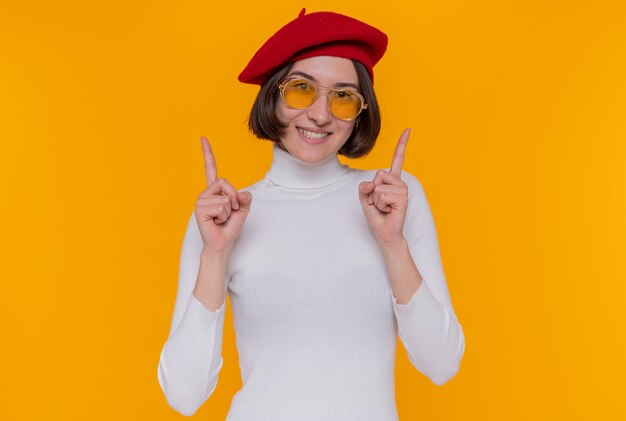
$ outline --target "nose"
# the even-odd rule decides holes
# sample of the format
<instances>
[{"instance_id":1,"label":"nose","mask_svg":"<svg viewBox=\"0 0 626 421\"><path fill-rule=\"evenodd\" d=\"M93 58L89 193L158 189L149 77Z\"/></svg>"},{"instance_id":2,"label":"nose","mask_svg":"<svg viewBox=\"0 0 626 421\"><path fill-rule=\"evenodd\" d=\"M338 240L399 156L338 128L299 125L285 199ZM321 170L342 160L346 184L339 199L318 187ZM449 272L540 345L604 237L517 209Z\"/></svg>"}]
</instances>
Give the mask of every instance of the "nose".
<instances>
[{"instance_id":1,"label":"nose","mask_svg":"<svg viewBox=\"0 0 626 421\"><path fill-rule=\"evenodd\" d=\"M330 122L332 118L330 111L329 104L329 99L328 94L324 93L320 93L314 102L307 109L307 117L313 121L320 126L324 125Z\"/></svg>"}]
</instances>

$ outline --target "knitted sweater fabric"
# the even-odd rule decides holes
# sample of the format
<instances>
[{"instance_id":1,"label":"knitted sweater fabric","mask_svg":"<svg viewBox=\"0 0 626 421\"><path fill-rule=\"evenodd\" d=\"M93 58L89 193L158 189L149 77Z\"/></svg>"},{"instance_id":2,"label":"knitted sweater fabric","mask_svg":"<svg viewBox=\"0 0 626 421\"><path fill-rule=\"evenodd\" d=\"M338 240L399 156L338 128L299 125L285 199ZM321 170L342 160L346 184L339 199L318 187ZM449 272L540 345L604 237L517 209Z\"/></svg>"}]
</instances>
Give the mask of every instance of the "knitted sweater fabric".
<instances>
[{"instance_id":1,"label":"knitted sweater fabric","mask_svg":"<svg viewBox=\"0 0 626 421\"><path fill-rule=\"evenodd\" d=\"M372 180L377 172L354 169L340 163L336 155L316 164L302 162L274 144L272 165L263 179L243 190L253 194L251 209L240 234L233 245L225 276L226 292L230 297L242 383L242 387L233 397L226 421L398 421L395 398L394 373L397 337L402 341L412 365L436 385L447 383L458 372L465 348L464 333L452 306L442 265L434 220L422 186L416 177L404 170L401 177L409 189L409 201L403 233L423 282L407 303L399 304L392 293L383 257L359 202L358 183ZM198 273L203 242L193 212L184 237L180 259L178 290L169 335L161 351L158 369L158 381L170 406L183 415L193 415L215 390L222 365L222 339L226 298L219 309L210 312L192 293Z\"/></svg>"}]
</instances>

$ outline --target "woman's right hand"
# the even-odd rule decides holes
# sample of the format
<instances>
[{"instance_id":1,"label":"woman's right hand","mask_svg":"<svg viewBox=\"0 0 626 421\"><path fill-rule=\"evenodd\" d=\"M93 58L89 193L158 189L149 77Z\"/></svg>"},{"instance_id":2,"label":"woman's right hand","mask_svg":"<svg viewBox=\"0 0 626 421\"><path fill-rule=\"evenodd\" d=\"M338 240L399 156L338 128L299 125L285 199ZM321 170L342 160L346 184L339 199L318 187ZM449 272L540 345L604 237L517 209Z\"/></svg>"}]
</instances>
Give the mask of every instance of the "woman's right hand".
<instances>
[{"instance_id":1,"label":"woman's right hand","mask_svg":"<svg viewBox=\"0 0 626 421\"><path fill-rule=\"evenodd\" d=\"M204 157L207 188L200 194L196 203L195 216L204 244L204 251L217 254L228 254L241 230L249 212L253 194L249 192L238 192L226 179L217 177L217 165L210 144L206 138L202 136L201 140Z\"/></svg>"}]
</instances>

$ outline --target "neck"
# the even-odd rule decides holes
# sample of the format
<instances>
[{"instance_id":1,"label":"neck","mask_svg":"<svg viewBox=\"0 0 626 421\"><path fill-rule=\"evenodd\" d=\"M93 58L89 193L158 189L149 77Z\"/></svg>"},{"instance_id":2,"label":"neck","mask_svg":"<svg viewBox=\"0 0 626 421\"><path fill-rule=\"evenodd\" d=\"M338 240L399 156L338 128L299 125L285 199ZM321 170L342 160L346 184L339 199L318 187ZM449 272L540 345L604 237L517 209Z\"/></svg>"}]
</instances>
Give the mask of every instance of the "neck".
<instances>
[{"instance_id":1,"label":"neck","mask_svg":"<svg viewBox=\"0 0 626 421\"><path fill-rule=\"evenodd\" d=\"M271 168L266 174L266 178L277 185L290 188L299 188L303 189L320 188L331 184L335 182L349 170L348 165L343 165L339 162L337 154L332 155L323 161L316 163L306 163L296 158L275 143L273 145L273 156Z\"/></svg>"}]
</instances>

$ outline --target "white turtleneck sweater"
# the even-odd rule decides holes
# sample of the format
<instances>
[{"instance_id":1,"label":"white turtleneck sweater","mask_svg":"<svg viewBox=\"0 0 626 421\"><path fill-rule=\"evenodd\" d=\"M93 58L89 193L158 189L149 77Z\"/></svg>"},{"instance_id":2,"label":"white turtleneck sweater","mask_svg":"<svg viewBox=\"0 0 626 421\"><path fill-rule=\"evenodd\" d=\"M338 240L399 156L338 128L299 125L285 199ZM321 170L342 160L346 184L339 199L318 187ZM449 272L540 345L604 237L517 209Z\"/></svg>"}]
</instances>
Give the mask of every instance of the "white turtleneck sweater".
<instances>
[{"instance_id":1,"label":"white turtleneck sweater","mask_svg":"<svg viewBox=\"0 0 626 421\"><path fill-rule=\"evenodd\" d=\"M251 209L241 233L233 245L225 280L230 298L243 386L233 397L226 421L398 421L394 389L394 370L397 340L399 336L414 367L437 385L445 384L458 372L465 347L464 334L452 306L442 266L433 216L420 182L408 172L402 172L402 179L409 187L409 202L404 231L412 256L424 281L407 304L398 304L390 287L383 258L359 202L358 184L374 179L375 171L361 171L344 165L334 156L318 164L306 164L273 144L273 162L264 179L244 189L253 193ZM197 276L203 243L193 212L182 245L178 290L170 333L159 358L158 380L169 404L183 415L193 415L215 390L222 365L222 338L225 304L211 312L192 295Z\"/></svg>"}]
</instances>

